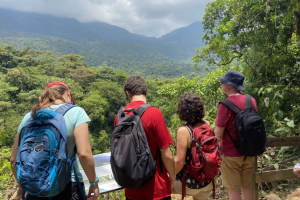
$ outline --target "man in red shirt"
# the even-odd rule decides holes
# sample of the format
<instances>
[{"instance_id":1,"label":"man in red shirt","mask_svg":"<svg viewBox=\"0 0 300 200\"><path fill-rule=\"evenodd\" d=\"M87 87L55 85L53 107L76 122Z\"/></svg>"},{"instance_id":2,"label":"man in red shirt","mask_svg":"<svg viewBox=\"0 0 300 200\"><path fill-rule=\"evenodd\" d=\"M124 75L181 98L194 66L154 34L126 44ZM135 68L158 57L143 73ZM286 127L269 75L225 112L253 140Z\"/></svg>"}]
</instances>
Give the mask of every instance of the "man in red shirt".
<instances>
[{"instance_id":1,"label":"man in red shirt","mask_svg":"<svg viewBox=\"0 0 300 200\"><path fill-rule=\"evenodd\" d=\"M235 142L238 136L236 124L234 123L236 119L236 114L224 105L225 104L220 103L218 109L217 116L215 124L216 125L215 132L216 136L220 142L220 147L223 154L222 155L223 160L221 164L222 184L227 188L229 197L230 200L253 200L253 194L251 186L252 177L252 173L254 166L254 157L247 157L245 160L245 156L240 154L235 146L233 142L230 138L227 132L228 131L232 137ZM228 95L227 100L231 102L241 110L244 110L246 107L246 99L245 95L240 93L240 91L244 90L243 85L244 75L239 72L233 70L229 70L224 76L219 78L221 82L221 87L222 91ZM257 107L256 102L254 98L252 98L252 106L253 110L257 112ZM240 190L242 194L241 197ZM225 128L227 129L225 132Z\"/></svg>"},{"instance_id":2,"label":"man in red shirt","mask_svg":"<svg viewBox=\"0 0 300 200\"><path fill-rule=\"evenodd\" d=\"M160 110L154 107L149 107L144 113L141 118L142 123L145 131L150 149L154 160L156 160L156 171L154 177L148 182L143 186L137 189L129 189L125 188L125 193L126 199L135 200L171 200L171 188L173 187L175 179L175 166L174 157L172 152L169 146L173 143L172 139L165 124L163 116ZM140 76L130 76L126 81L124 87L124 91L126 95L126 99L130 102L125 108L125 110L132 108L137 108L142 105L146 103L147 87L144 79ZM163 172L161 172L160 167L160 159L156 159L157 151L157 146L160 150L162 160ZM116 116L114 123L115 127L118 121L118 116Z\"/></svg>"}]
</instances>

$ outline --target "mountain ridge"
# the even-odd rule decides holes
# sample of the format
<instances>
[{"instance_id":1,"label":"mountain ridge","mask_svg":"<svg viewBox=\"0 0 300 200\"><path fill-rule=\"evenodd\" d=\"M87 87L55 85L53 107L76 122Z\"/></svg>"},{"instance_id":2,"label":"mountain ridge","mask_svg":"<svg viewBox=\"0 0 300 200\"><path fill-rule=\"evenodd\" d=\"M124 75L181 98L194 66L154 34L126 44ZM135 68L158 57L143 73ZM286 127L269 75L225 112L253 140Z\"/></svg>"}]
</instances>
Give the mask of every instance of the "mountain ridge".
<instances>
[{"instance_id":1,"label":"mountain ridge","mask_svg":"<svg viewBox=\"0 0 300 200\"><path fill-rule=\"evenodd\" d=\"M156 63L162 62L173 63L176 68L188 64L191 66L188 71L196 72L192 64L192 58L195 54L195 50L203 45L201 40L203 31L202 25L198 21L186 27L174 30L166 34L159 38L145 36L132 33L123 28L103 22L88 22L82 23L75 19L59 17L34 13L15 11L0 8L0 44L5 45L14 45L18 48L25 47L23 45L32 43L33 49L52 50L58 55L75 52L85 56L88 64L92 66L100 65L105 62L118 69L115 60L118 63L126 62L126 67L131 68L129 63L142 65L145 61L149 67L149 62ZM128 72L131 70L120 66L119 68Z\"/></svg>"}]
</instances>

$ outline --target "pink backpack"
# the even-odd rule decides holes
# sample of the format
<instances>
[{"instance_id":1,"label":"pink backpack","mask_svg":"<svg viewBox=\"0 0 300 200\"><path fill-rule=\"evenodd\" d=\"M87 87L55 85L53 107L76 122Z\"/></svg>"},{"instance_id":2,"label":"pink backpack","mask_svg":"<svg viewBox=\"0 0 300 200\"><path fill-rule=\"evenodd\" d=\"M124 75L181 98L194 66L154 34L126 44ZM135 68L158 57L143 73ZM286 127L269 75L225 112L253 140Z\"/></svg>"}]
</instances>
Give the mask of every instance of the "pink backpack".
<instances>
[{"instance_id":1,"label":"pink backpack","mask_svg":"<svg viewBox=\"0 0 300 200\"><path fill-rule=\"evenodd\" d=\"M182 185L182 198L184 198L186 194L185 191L185 173L189 173L192 177L200 183L204 183L210 181L214 181L214 177L218 174L220 166L222 159L219 154L218 147L217 139L215 136L214 132L208 124L203 125L194 129L189 125L185 125L189 132L191 136L192 141L191 146L191 154L192 158L187 161L185 167L183 168ZM215 187L213 182L213 198L215 198Z\"/></svg>"}]
</instances>

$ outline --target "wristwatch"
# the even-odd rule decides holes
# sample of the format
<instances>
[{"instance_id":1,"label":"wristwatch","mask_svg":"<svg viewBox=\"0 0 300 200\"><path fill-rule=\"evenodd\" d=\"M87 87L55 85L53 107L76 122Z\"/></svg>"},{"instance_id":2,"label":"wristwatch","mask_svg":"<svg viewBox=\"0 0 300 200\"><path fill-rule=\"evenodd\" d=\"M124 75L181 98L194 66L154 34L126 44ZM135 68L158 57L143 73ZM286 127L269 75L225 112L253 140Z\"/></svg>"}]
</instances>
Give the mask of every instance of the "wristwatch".
<instances>
[{"instance_id":1,"label":"wristwatch","mask_svg":"<svg viewBox=\"0 0 300 200\"><path fill-rule=\"evenodd\" d=\"M96 185L99 181L97 174L96 176L96 180L93 182L89 182L91 186L92 186Z\"/></svg>"}]
</instances>

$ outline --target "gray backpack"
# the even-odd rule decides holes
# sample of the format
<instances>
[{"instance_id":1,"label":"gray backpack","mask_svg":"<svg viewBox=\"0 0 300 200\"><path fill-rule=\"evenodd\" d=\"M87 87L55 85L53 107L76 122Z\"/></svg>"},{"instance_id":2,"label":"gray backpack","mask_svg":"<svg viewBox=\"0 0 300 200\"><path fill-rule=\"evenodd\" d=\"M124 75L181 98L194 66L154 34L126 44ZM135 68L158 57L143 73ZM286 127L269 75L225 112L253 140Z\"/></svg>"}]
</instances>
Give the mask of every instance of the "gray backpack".
<instances>
[{"instance_id":1,"label":"gray backpack","mask_svg":"<svg viewBox=\"0 0 300 200\"><path fill-rule=\"evenodd\" d=\"M128 110L120 109L118 113L118 122L115 127L113 133L111 137L111 157L110 161L113 174L116 181L119 185L125 188L133 189L141 187L146 184L149 180L153 178L156 168L156 161L154 161L150 150L145 132L141 121L141 117L147 108L152 107L152 105L148 104L143 104L137 109L133 108ZM126 112L130 112L130 111L134 112L130 115L126 115L125 111ZM158 151L158 155L160 156L160 151ZM161 169L162 171L162 165L160 165ZM161 158L160 161L161 164Z\"/></svg>"}]
</instances>

